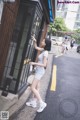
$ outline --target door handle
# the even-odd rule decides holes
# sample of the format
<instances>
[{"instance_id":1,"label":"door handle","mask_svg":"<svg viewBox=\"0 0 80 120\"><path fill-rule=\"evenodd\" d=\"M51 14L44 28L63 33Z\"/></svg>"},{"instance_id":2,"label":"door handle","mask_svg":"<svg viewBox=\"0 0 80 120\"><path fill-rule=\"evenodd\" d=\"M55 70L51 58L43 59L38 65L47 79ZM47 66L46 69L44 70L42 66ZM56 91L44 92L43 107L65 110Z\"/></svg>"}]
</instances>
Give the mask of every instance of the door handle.
<instances>
[{"instance_id":1,"label":"door handle","mask_svg":"<svg viewBox=\"0 0 80 120\"><path fill-rule=\"evenodd\" d=\"M28 58L24 60L24 64L30 64L28 63L32 60Z\"/></svg>"}]
</instances>

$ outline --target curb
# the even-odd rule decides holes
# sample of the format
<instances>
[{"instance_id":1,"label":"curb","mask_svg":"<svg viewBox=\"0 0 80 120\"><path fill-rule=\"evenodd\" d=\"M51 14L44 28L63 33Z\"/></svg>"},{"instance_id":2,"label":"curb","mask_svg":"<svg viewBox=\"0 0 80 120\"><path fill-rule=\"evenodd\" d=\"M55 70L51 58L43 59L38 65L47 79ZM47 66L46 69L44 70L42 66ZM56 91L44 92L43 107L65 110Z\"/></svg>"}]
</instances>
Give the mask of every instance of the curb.
<instances>
[{"instance_id":1,"label":"curb","mask_svg":"<svg viewBox=\"0 0 80 120\"><path fill-rule=\"evenodd\" d=\"M10 116L9 120L21 109L26 102L29 97L31 93L30 87L29 86L21 96L17 102L15 103L17 104L15 104L8 109L9 113L9 118Z\"/></svg>"}]
</instances>

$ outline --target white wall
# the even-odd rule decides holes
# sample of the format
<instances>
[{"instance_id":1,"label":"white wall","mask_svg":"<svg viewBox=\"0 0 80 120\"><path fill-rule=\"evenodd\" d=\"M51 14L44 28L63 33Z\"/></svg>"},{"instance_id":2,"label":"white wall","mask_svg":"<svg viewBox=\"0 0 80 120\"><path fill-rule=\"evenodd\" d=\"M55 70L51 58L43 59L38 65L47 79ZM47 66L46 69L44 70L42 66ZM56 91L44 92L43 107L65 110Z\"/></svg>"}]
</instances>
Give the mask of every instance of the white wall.
<instances>
[{"instance_id":1,"label":"white wall","mask_svg":"<svg viewBox=\"0 0 80 120\"><path fill-rule=\"evenodd\" d=\"M76 20L77 13L79 5L78 3L73 4L75 3L70 3L68 6L67 17L66 15L65 23L68 28L72 30L74 29L74 25ZM74 0L74 1L75 1L76 0Z\"/></svg>"}]
</instances>

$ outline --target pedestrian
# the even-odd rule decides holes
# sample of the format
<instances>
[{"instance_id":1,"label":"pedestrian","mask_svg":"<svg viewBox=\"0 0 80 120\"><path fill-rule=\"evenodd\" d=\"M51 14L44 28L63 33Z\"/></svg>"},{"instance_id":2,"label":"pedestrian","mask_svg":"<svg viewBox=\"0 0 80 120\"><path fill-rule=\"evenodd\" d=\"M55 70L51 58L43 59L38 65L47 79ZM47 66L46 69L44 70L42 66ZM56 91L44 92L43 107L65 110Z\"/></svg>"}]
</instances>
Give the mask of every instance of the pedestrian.
<instances>
[{"instance_id":1,"label":"pedestrian","mask_svg":"<svg viewBox=\"0 0 80 120\"><path fill-rule=\"evenodd\" d=\"M71 40L70 47L71 45L71 50L74 45L73 40Z\"/></svg>"},{"instance_id":2,"label":"pedestrian","mask_svg":"<svg viewBox=\"0 0 80 120\"><path fill-rule=\"evenodd\" d=\"M61 47L62 45L62 51L61 52L62 54L66 53L67 47L66 43L62 43Z\"/></svg>"},{"instance_id":3,"label":"pedestrian","mask_svg":"<svg viewBox=\"0 0 80 120\"><path fill-rule=\"evenodd\" d=\"M30 62L30 65L36 66L35 75L34 79L31 86L31 90L34 96L33 99L32 99L28 102L25 103L27 104L25 105L30 106L34 108L37 107L37 102L39 102L39 110L38 108L37 112L42 112L47 105L47 103L45 103L42 99L40 95L39 90L40 81L43 76L45 72L45 69L47 65L48 61L48 51L52 50L51 49L51 41L50 40L46 38L47 39L43 39L43 41L41 43L41 47L38 47L36 41L36 40L32 35L32 41L33 39L35 49L39 51L40 51L40 53L38 57L38 62Z\"/></svg>"}]
</instances>

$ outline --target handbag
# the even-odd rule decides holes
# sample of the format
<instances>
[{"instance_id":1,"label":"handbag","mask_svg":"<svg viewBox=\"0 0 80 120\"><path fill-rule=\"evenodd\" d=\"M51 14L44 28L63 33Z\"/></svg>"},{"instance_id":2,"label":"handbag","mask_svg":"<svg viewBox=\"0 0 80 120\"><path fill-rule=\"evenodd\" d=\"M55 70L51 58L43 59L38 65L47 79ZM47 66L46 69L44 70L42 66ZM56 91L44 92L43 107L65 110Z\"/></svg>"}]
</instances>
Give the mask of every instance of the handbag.
<instances>
[{"instance_id":1,"label":"handbag","mask_svg":"<svg viewBox=\"0 0 80 120\"><path fill-rule=\"evenodd\" d=\"M33 74L29 75L29 76L27 80L28 85L31 85L34 79L35 75Z\"/></svg>"},{"instance_id":2,"label":"handbag","mask_svg":"<svg viewBox=\"0 0 80 120\"><path fill-rule=\"evenodd\" d=\"M27 84L30 85L31 85L34 79L35 75L35 68L34 70L31 64L30 67L30 72L27 80Z\"/></svg>"}]
</instances>

